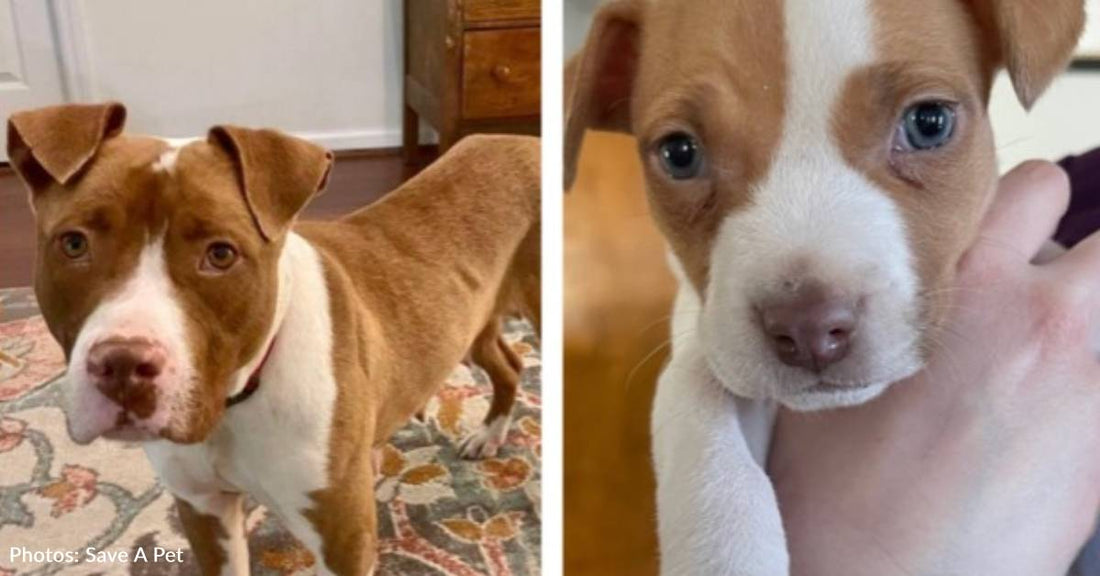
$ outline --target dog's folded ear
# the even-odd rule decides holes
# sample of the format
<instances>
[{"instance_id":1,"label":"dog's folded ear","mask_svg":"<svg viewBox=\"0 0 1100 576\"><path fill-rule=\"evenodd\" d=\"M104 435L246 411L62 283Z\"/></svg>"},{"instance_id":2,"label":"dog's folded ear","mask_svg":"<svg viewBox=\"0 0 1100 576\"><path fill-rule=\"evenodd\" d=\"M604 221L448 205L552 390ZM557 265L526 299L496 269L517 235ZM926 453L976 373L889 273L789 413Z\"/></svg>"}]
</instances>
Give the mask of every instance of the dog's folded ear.
<instances>
[{"instance_id":1,"label":"dog's folded ear","mask_svg":"<svg viewBox=\"0 0 1100 576\"><path fill-rule=\"evenodd\" d=\"M576 164L585 132L589 128L629 133L631 129L630 109L638 60L638 46L643 17L644 3L638 0L616 0L603 6L595 16L584 47L565 67L564 156L565 187L570 187L574 179Z\"/></svg>"},{"instance_id":2,"label":"dog's folded ear","mask_svg":"<svg viewBox=\"0 0 1100 576\"><path fill-rule=\"evenodd\" d=\"M120 133L125 125L126 110L120 103L110 102L96 105L60 105L17 112L9 118L7 130L7 153L13 167L33 191L40 191L53 182L66 186L95 155L104 141Z\"/></svg>"},{"instance_id":3,"label":"dog's folded ear","mask_svg":"<svg viewBox=\"0 0 1100 576\"><path fill-rule=\"evenodd\" d=\"M269 242L279 238L285 233L296 216L311 198L326 186L333 160L332 153L317 145L275 130L265 129L254 130L232 126L216 126L209 131L208 142L225 150L233 160L237 169L238 181L251 214L262 236Z\"/></svg>"},{"instance_id":4,"label":"dog's folded ear","mask_svg":"<svg viewBox=\"0 0 1100 576\"><path fill-rule=\"evenodd\" d=\"M994 55L995 64L1007 70L1019 100L1025 108L1030 109L1058 74L1067 64L1083 30L1085 19L1084 0L972 0L978 20L984 31L987 52Z\"/></svg>"}]
</instances>

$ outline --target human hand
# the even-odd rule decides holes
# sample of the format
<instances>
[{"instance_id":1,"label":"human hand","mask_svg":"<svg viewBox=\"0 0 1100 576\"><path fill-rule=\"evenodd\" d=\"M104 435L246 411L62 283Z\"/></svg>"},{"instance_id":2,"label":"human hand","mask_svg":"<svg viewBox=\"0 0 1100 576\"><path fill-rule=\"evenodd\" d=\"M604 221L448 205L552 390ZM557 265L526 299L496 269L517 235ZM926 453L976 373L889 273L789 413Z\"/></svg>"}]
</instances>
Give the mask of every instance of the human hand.
<instances>
[{"instance_id":1,"label":"human hand","mask_svg":"<svg viewBox=\"0 0 1100 576\"><path fill-rule=\"evenodd\" d=\"M860 407L823 413L782 413L778 419L768 467L777 491L791 554L792 574L835 575L1063 575L1096 523L1100 494L1100 373L1092 338L1100 305L1100 235L1094 235L1055 260L1038 266L1029 262L1053 231L1068 202L1068 183L1063 172L1048 163L1030 162L1005 175L975 245L960 263L951 314L922 373L892 387L882 398Z\"/></svg>"}]
</instances>

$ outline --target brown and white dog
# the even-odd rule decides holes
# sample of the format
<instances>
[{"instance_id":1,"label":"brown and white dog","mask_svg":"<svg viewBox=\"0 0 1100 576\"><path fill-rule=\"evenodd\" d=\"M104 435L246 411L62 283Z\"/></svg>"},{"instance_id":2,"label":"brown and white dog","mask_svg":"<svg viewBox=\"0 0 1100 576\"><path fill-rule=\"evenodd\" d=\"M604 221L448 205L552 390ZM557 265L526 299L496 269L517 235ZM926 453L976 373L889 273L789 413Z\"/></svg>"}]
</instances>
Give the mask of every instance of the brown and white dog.
<instances>
[{"instance_id":1,"label":"brown and white dog","mask_svg":"<svg viewBox=\"0 0 1100 576\"><path fill-rule=\"evenodd\" d=\"M495 392L485 428L474 433L460 450L469 457L493 454L504 439L522 363L500 337L500 316L515 313L539 321L539 147L536 138L470 137L410 182L376 204L335 221L296 223L296 214L325 184L333 156L318 146L274 131L218 126L205 139L177 147L162 139L121 134L126 112L119 104L62 106L16 113L9 121L9 156L29 188L37 223L36 293L49 328L68 356L67 410L70 433L79 444L101 437L141 441L164 484L176 496L185 530L205 574L248 574L249 567L242 513L245 492L270 508L316 556L321 574L367 575L375 565L376 526L371 453L423 406L467 353L490 374Z\"/></svg>"},{"instance_id":2,"label":"brown and white dog","mask_svg":"<svg viewBox=\"0 0 1100 576\"><path fill-rule=\"evenodd\" d=\"M1006 68L1021 103L1030 107L1066 63L1083 25L1082 0L692 0L615 0L599 10L582 53L567 69L566 178L568 182L586 128L630 132L637 138L653 212L668 241L681 288L673 318L673 359L660 380L652 419L663 573L668 574L786 574L788 558L775 495L762 468L776 403L801 411L865 403L921 367L947 311L953 272L989 203L998 175L987 105L996 72Z\"/></svg>"}]
</instances>

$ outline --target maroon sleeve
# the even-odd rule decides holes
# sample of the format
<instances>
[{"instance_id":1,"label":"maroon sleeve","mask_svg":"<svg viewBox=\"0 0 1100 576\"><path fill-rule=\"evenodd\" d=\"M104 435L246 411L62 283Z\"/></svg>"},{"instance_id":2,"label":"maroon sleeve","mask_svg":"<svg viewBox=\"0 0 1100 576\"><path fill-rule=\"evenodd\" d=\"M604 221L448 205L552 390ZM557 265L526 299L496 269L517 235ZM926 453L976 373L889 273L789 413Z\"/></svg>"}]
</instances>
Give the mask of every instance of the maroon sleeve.
<instances>
[{"instance_id":1,"label":"maroon sleeve","mask_svg":"<svg viewBox=\"0 0 1100 576\"><path fill-rule=\"evenodd\" d=\"M1080 155L1067 157L1058 163L1069 175L1071 187L1071 199L1069 208L1059 225L1054 238L1063 245L1069 247L1082 240L1100 228L1100 147Z\"/></svg>"},{"instance_id":2,"label":"maroon sleeve","mask_svg":"<svg viewBox=\"0 0 1100 576\"><path fill-rule=\"evenodd\" d=\"M1058 162L1069 175L1071 188L1071 197L1069 209L1061 221L1054 238L1063 245L1069 247L1084 239L1100 228L1100 147L1082 155L1068 157ZM1097 529L1086 544L1070 571L1071 576L1100 576L1100 529Z\"/></svg>"}]
</instances>

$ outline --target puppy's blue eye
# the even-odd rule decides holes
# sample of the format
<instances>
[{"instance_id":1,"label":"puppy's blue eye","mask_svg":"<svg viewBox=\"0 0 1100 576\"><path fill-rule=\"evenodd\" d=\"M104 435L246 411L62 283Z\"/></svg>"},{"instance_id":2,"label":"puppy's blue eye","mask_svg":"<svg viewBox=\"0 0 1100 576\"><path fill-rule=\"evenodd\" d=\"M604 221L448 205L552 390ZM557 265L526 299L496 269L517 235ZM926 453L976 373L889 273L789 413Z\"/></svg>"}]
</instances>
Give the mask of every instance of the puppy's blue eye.
<instances>
[{"instance_id":1,"label":"puppy's blue eye","mask_svg":"<svg viewBox=\"0 0 1100 576\"><path fill-rule=\"evenodd\" d=\"M673 179L682 180L694 178L699 175L702 165L702 151L697 141L687 133L681 132L676 132L662 138L658 147L658 153L663 168Z\"/></svg>"},{"instance_id":2,"label":"puppy's blue eye","mask_svg":"<svg viewBox=\"0 0 1100 576\"><path fill-rule=\"evenodd\" d=\"M956 121L956 114L954 109L948 104L941 102L921 102L907 109L902 120L902 129L904 130L905 142L909 148L917 150L927 150L937 148L947 143L953 135Z\"/></svg>"}]
</instances>

